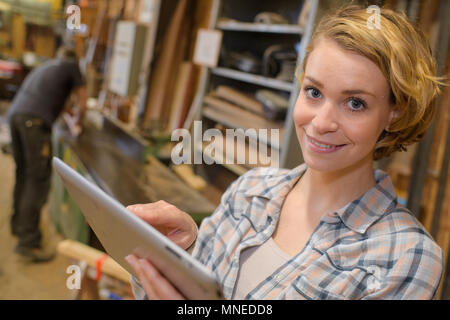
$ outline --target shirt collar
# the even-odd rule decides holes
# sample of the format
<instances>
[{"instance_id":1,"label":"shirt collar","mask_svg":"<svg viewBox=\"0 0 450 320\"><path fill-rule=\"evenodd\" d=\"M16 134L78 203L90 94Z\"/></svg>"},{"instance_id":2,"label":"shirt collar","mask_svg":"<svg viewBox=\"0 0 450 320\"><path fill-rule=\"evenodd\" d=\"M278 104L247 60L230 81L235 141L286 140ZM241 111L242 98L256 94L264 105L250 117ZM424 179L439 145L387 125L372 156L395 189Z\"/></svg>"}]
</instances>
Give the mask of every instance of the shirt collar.
<instances>
[{"instance_id":1,"label":"shirt collar","mask_svg":"<svg viewBox=\"0 0 450 320\"><path fill-rule=\"evenodd\" d=\"M365 193L356 199L352 201L340 209L336 211L336 213L347 227L359 233L364 234L370 226L383 216L386 213L391 211L397 204L397 197L389 175L385 172L379 169L374 169L374 177L377 184Z\"/></svg>"},{"instance_id":2,"label":"shirt collar","mask_svg":"<svg viewBox=\"0 0 450 320\"><path fill-rule=\"evenodd\" d=\"M274 196L279 195L279 191L284 188L289 187L289 190L294 186L297 181L303 174L307 167L305 162L291 170L283 170L281 174L279 169L272 168L268 169L269 171L262 177L261 182L250 188L245 192L245 196L254 196L263 197L271 200Z\"/></svg>"},{"instance_id":3,"label":"shirt collar","mask_svg":"<svg viewBox=\"0 0 450 320\"><path fill-rule=\"evenodd\" d=\"M328 221L335 221L333 218L337 215L343 223L349 228L354 231L363 234L375 222L387 212L391 211L396 205L397 197L389 175L381 169L374 169L374 176L376 185L359 197L336 211L325 214L323 220ZM281 205L288 193L307 169L306 162L291 170L287 170L280 175L278 169L274 169L273 174L269 171L268 176L263 177L262 181L255 186L247 190L244 194L249 197L253 196L267 198L265 199L273 200L278 197Z\"/></svg>"}]
</instances>

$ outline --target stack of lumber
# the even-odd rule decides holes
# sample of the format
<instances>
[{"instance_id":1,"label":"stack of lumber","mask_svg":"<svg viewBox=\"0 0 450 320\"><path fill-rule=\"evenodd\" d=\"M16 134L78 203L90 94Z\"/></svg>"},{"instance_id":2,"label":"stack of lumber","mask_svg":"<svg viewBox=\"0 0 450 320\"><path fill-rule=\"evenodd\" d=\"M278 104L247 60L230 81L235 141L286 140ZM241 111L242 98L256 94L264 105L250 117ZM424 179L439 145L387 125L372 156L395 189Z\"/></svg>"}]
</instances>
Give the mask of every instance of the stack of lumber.
<instances>
[{"instance_id":1,"label":"stack of lumber","mask_svg":"<svg viewBox=\"0 0 450 320\"><path fill-rule=\"evenodd\" d=\"M203 100L206 105L202 113L207 117L231 127L236 128L274 129L279 129L283 127L283 123L271 121L264 117L263 107L260 102L230 87L220 86L216 90L207 95Z\"/></svg>"}]
</instances>

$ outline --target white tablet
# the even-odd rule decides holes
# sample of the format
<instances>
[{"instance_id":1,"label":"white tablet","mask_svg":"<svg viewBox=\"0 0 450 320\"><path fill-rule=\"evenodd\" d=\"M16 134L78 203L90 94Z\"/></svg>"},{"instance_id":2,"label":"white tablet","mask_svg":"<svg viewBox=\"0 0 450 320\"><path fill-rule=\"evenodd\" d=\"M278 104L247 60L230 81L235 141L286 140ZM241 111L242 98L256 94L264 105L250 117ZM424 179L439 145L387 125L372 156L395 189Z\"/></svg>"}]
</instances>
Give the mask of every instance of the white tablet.
<instances>
[{"instance_id":1,"label":"white tablet","mask_svg":"<svg viewBox=\"0 0 450 320\"><path fill-rule=\"evenodd\" d=\"M146 258L156 266L187 299L224 299L220 286L212 272L182 249L154 228L132 213L116 200L101 190L59 159L54 157L52 162L55 170L60 175L65 186L82 211L86 219L107 252L110 256L132 274L137 275L124 259L128 255L132 253L142 258Z\"/></svg>"}]
</instances>

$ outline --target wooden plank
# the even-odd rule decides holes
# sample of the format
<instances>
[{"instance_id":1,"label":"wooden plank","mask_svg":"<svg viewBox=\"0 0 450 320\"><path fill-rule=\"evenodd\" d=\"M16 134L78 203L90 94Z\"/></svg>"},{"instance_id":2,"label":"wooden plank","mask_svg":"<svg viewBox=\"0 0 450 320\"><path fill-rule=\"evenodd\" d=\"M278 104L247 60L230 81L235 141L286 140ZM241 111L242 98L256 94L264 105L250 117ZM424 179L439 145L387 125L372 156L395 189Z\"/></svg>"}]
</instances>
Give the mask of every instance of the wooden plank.
<instances>
[{"instance_id":1,"label":"wooden plank","mask_svg":"<svg viewBox=\"0 0 450 320\"><path fill-rule=\"evenodd\" d=\"M439 0L422 0L421 3L421 10L419 16L418 24L423 32L429 37L430 37L431 31L432 26L435 20L436 15L438 6L439 4Z\"/></svg>"},{"instance_id":2,"label":"wooden plank","mask_svg":"<svg viewBox=\"0 0 450 320\"><path fill-rule=\"evenodd\" d=\"M26 28L25 21L23 16L18 14L14 14L12 20L12 38L11 36L12 44L12 56L18 60L25 50L26 44Z\"/></svg>"},{"instance_id":3,"label":"wooden plank","mask_svg":"<svg viewBox=\"0 0 450 320\"><path fill-rule=\"evenodd\" d=\"M175 101L175 94L179 74L182 64L185 59L188 36L187 35L188 26L189 24L188 17L184 17L181 30L184 30L178 36L178 40L176 48L176 54L171 62L170 67L166 72L169 72L170 74L169 80L165 89L164 105L157 121L162 125L161 129L167 129L167 127L172 109L171 109ZM190 94L192 92L185 92L186 94ZM181 86L179 90L183 90Z\"/></svg>"},{"instance_id":4,"label":"wooden plank","mask_svg":"<svg viewBox=\"0 0 450 320\"><path fill-rule=\"evenodd\" d=\"M226 101L209 96L204 97L204 102L215 109L227 114L233 118L236 123L233 127L252 128L260 129L265 128L282 128L282 123L273 122L246 110Z\"/></svg>"},{"instance_id":5,"label":"wooden plank","mask_svg":"<svg viewBox=\"0 0 450 320\"><path fill-rule=\"evenodd\" d=\"M260 115L264 115L263 105L257 100L231 87L222 85L217 87L213 94L214 95L221 98L243 107L248 110L256 113Z\"/></svg>"},{"instance_id":6,"label":"wooden plank","mask_svg":"<svg viewBox=\"0 0 450 320\"><path fill-rule=\"evenodd\" d=\"M212 159L215 163L223 165L223 166L235 174L239 176L247 172L249 168L245 168L243 165L239 165L234 163L228 163L222 160L224 159L219 156L214 154L213 154L199 147L196 148L198 148L197 152L202 152L206 157Z\"/></svg>"},{"instance_id":7,"label":"wooden plank","mask_svg":"<svg viewBox=\"0 0 450 320\"><path fill-rule=\"evenodd\" d=\"M180 67L177 76L177 81L174 92L174 98L170 110L170 114L169 123L167 129L169 133L178 128L181 128L192 100L193 95L194 75L194 64L190 62L183 62Z\"/></svg>"},{"instance_id":8,"label":"wooden plank","mask_svg":"<svg viewBox=\"0 0 450 320\"><path fill-rule=\"evenodd\" d=\"M103 257L104 257L105 253L101 251L76 241L68 239L58 242L57 251L58 253L67 257L73 259L80 261L84 261L90 266L96 268L97 266L97 261ZM130 274L121 266L113 259L108 255L103 262L101 272L127 283L129 283L130 278Z\"/></svg>"},{"instance_id":9,"label":"wooden plank","mask_svg":"<svg viewBox=\"0 0 450 320\"><path fill-rule=\"evenodd\" d=\"M450 174L449 172L447 181L446 192L444 203L442 207L442 212L439 223L439 228L437 236L436 241L443 251L444 255L444 272L441 283L438 290L437 297L441 297L443 293L443 286L446 278L450 277L450 275L446 273L449 254L450 248ZM450 171L450 168L447 169Z\"/></svg>"},{"instance_id":10,"label":"wooden plank","mask_svg":"<svg viewBox=\"0 0 450 320\"><path fill-rule=\"evenodd\" d=\"M206 181L201 178L200 176L195 175L193 169L190 165L182 164L180 165L176 165L172 167L173 171L184 181L191 187L195 190L201 191L202 190L207 186Z\"/></svg>"},{"instance_id":11,"label":"wooden plank","mask_svg":"<svg viewBox=\"0 0 450 320\"><path fill-rule=\"evenodd\" d=\"M194 53L195 49L195 45L197 33L199 29L210 28L211 11L212 11L214 1L208 0L195 0L195 7L194 11L192 27L189 41L190 45L189 50L189 60L192 60ZM196 66L196 70L200 67ZM196 84L198 80L196 77Z\"/></svg>"},{"instance_id":12,"label":"wooden plank","mask_svg":"<svg viewBox=\"0 0 450 320\"><path fill-rule=\"evenodd\" d=\"M269 144L276 149L280 149L280 143L283 139L284 128L280 127L272 128L269 127L265 124L260 123L256 123L247 117L243 117L240 115L235 113L233 114L224 110L215 108L210 106L203 107L203 115L208 118L231 128L237 128L248 129L252 128L257 129L268 129L267 139L264 137L258 137L257 132L255 136L250 133L252 139L256 140L260 139L264 143ZM271 129L279 129L279 139L275 140L271 140ZM260 121L261 120L253 118L253 120ZM251 116L258 117L251 114Z\"/></svg>"},{"instance_id":13,"label":"wooden plank","mask_svg":"<svg viewBox=\"0 0 450 320\"><path fill-rule=\"evenodd\" d=\"M189 52L189 58L191 61L195 51L196 43L197 31L202 28L215 28L219 8L220 4L220 0L197 0L196 5L194 19L190 42L191 46ZM185 120L183 124L183 128L190 129L194 120L197 120L201 116L202 99L205 93L209 76L209 71L207 67L203 66L195 66L195 84L194 89L195 95Z\"/></svg>"},{"instance_id":14,"label":"wooden plank","mask_svg":"<svg viewBox=\"0 0 450 320\"><path fill-rule=\"evenodd\" d=\"M236 164L234 165L245 167L245 169L241 169L244 173L248 169L258 167L269 167L267 166L279 167L279 163L275 161L272 163L270 156L270 148L267 148L267 154L264 158L262 154L258 153L258 144L253 145L246 142L238 138L236 139L232 139L224 134L222 138L222 150L219 144L214 145L217 147L215 151L216 153L215 157L220 163L227 164ZM227 154L227 142L234 149ZM238 154L244 159L244 163L238 163ZM231 152L233 156L231 159ZM204 151L205 145L203 149Z\"/></svg>"},{"instance_id":15,"label":"wooden plank","mask_svg":"<svg viewBox=\"0 0 450 320\"><path fill-rule=\"evenodd\" d=\"M54 34L52 30L48 27L43 27L39 26L33 29L34 33L33 36L34 47L34 51L37 55L42 57L53 58L55 53L56 47L56 39Z\"/></svg>"},{"instance_id":16,"label":"wooden plank","mask_svg":"<svg viewBox=\"0 0 450 320\"><path fill-rule=\"evenodd\" d=\"M127 0L125 1L124 12L124 19L128 20L132 20L137 22L137 17L139 5L138 0Z\"/></svg>"},{"instance_id":17,"label":"wooden plank","mask_svg":"<svg viewBox=\"0 0 450 320\"><path fill-rule=\"evenodd\" d=\"M167 87L170 81L171 72L170 72L173 61L177 54L176 49L179 38L179 34L182 33L182 27L187 5L187 0L180 0L177 5L176 9L164 38L162 51L159 57L154 70L145 113L143 119L143 124L145 128L149 126L150 121L158 121L162 114L165 100Z\"/></svg>"}]
</instances>

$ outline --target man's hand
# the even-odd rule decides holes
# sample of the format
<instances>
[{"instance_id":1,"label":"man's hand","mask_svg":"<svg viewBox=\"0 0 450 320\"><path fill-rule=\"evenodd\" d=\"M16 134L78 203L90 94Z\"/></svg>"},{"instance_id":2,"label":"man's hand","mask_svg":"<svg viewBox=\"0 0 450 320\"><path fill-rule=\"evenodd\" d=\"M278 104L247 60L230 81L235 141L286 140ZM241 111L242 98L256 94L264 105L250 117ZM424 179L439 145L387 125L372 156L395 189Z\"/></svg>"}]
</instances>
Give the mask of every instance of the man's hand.
<instances>
[{"instance_id":1,"label":"man's hand","mask_svg":"<svg viewBox=\"0 0 450 320\"><path fill-rule=\"evenodd\" d=\"M72 137L77 137L81 134L82 130L82 127L78 125L77 124L77 119L74 117L72 117L68 114L70 113L64 113L63 116Z\"/></svg>"},{"instance_id":2,"label":"man's hand","mask_svg":"<svg viewBox=\"0 0 450 320\"><path fill-rule=\"evenodd\" d=\"M173 205L172 205L162 200L154 203L132 205L127 207L127 209L151 225L179 246L185 250L191 246L196 239L197 227L195 222L190 215L180 210Z\"/></svg>"}]
</instances>

